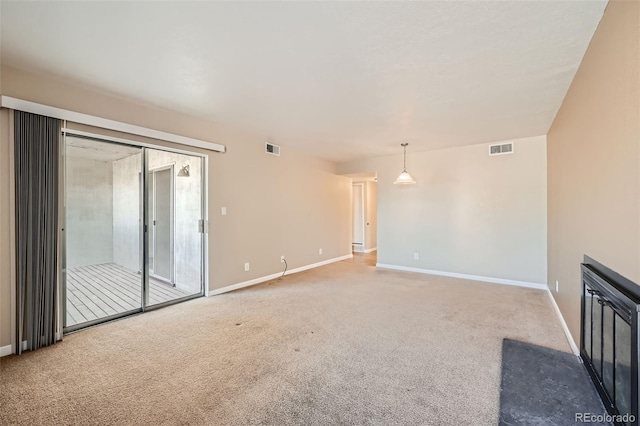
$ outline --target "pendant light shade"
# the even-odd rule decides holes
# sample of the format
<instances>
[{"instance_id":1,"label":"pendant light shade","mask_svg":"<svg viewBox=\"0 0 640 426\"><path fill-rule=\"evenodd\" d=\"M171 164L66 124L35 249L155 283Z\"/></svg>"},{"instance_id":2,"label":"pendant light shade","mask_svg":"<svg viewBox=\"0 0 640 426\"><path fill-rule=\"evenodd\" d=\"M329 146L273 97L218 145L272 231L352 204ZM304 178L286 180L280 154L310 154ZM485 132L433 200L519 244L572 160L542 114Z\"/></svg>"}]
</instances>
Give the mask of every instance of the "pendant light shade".
<instances>
[{"instance_id":1,"label":"pendant light shade","mask_svg":"<svg viewBox=\"0 0 640 426\"><path fill-rule=\"evenodd\" d=\"M395 184L416 184L416 182L412 177L407 171L403 171L399 176L394 183Z\"/></svg>"},{"instance_id":2,"label":"pendant light shade","mask_svg":"<svg viewBox=\"0 0 640 426\"><path fill-rule=\"evenodd\" d=\"M399 176L394 183L395 184L416 184L416 182L408 172L407 173L406 166L406 146L408 146L408 143L402 143L401 146L403 147L404 151L404 167L402 172Z\"/></svg>"}]
</instances>

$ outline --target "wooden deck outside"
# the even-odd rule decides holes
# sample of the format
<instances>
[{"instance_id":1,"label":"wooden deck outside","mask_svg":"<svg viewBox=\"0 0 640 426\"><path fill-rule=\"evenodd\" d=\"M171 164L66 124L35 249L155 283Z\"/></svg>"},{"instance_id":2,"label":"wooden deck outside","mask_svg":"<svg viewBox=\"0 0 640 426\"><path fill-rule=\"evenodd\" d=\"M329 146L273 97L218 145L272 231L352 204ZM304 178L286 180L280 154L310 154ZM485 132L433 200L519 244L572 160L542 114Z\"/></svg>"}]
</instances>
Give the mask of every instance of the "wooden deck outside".
<instances>
[{"instance_id":1,"label":"wooden deck outside","mask_svg":"<svg viewBox=\"0 0 640 426\"><path fill-rule=\"evenodd\" d=\"M67 270L67 282L66 327L105 317L137 309L141 307L141 275L115 263L100 264L78 267ZM150 277L149 303L152 305L184 297L191 294Z\"/></svg>"}]
</instances>

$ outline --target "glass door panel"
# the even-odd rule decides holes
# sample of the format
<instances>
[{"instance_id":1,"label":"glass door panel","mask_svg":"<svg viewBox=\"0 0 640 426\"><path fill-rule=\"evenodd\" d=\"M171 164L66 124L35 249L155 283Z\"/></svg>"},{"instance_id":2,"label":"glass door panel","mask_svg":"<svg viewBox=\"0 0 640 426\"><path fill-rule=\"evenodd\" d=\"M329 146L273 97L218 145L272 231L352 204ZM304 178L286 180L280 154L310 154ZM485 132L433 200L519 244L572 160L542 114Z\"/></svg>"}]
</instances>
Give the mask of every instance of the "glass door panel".
<instances>
[{"instance_id":1,"label":"glass door panel","mask_svg":"<svg viewBox=\"0 0 640 426\"><path fill-rule=\"evenodd\" d=\"M613 400L614 392L614 311L609 305L605 304L602 307L603 322L602 347L603 360L602 358L602 380L605 388Z\"/></svg>"},{"instance_id":2,"label":"glass door panel","mask_svg":"<svg viewBox=\"0 0 640 426\"><path fill-rule=\"evenodd\" d=\"M592 321L592 364L600 380L602 380L602 307L599 296L595 295L594 294L592 308L593 312Z\"/></svg>"},{"instance_id":3,"label":"glass door panel","mask_svg":"<svg viewBox=\"0 0 640 426\"><path fill-rule=\"evenodd\" d=\"M203 290L202 268L203 260L203 234L200 229L203 216L203 160L199 157L152 149L147 149L148 203L148 216L149 220L147 250L150 261L147 300L148 306L160 305L184 298L202 294Z\"/></svg>"},{"instance_id":4,"label":"glass door panel","mask_svg":"<svg viewBox=\"0 0 640 426\"><path fill-rule=\"evenodd\" d=\"M631 380L632 375L631 368L631 356L632 352L631 343L631 326L626 322L617 314L615 314L615 404L620 414L632 413L631 408L632 393L631 388L632 385Z\"/></svg>"},{"instance_id":5,"label":"glass door panel","mask_svg":"<svg viewBox=\"0 0 640 426\"><path fill-rule=\"evenodd\" d=\"M583 338L584 349L589 358L593 357L592 356L592 349L591 345L592 333L592 313L593 299L592 290L589 286L585 286L585 299L584 320L583 318L584 326L584 334Z\"/></svg>"},{"instance_id":6,"label":"glass door panel","mask_svg":"<svg viewBox=\"0 0 640 426\"><path fill-rule=\"evenodd\" d=\"M142 152L140 148L119 144L66 135L64 152L65 178L64 201L65 205L64 232L65 249L63 270L65 302L64 328L68 331L141 310L143 281L140 257L141 249L141 199L142 189L140 175L142 168Z\"/></svg>"},{"instance_id":7,"label":"glass door panel","mask_svg":"<svg viewBox=\"0 0 640 426\"><path fill-rule=\"evenodd\" d=\"M148 189L147 194L148 206L154 206L154 200L153 196L154 192L154 173L147 173L147 179ZM152 249L148 251L148 258L149 270L152 275L154 272L154 254ZM153 248L155 245L155 236L152 227L149 234L149 246ZM150 212L149 221L153 227L154 218L153 215L153 210L154 209L150 208Z\"/></svg>"}]
</instances>

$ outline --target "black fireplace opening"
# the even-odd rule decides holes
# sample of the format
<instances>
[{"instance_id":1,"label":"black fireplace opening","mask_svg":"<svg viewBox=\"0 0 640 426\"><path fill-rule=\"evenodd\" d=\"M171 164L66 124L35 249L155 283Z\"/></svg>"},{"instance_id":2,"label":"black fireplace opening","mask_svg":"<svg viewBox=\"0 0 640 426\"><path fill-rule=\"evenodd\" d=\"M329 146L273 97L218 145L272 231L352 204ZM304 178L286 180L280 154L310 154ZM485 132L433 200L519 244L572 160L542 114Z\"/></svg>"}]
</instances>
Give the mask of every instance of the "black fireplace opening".
<instances>
[{"instance_id":1,"label":"black fireplace opening","mask_svg":"<svg viewBox=\"0 0 640 426\"><path fill-rule=\"evenodd\" d=\"M582 267L582 295L581 340L580 354L586 368L614 424L621 425L638 426L639 404L638 384L639 380L638 322L640 311L640 286L625 278L586 255Z\"/></svg>"}]
</instances>

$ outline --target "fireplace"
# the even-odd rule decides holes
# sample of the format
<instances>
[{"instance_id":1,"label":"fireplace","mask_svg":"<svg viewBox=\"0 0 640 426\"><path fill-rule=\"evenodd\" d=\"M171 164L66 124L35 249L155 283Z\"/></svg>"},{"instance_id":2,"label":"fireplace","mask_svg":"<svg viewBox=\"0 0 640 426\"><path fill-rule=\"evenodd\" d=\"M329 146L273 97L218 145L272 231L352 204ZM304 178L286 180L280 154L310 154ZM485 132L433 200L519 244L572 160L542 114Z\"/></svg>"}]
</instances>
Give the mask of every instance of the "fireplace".
<instances>
[{"instance_id":1,"label":"fireplace","mask_svg":"<svg viewBox=\"0 0 640 426\"><path fill-rule=\"evenodd\" d=\"M638 397L639 374L638 367L638 323L640 307L640 287L592 259L586 256L582 266L582 288L581 357L615 425L638 425L639 404Z\"/></svg>"}]
</instances>

